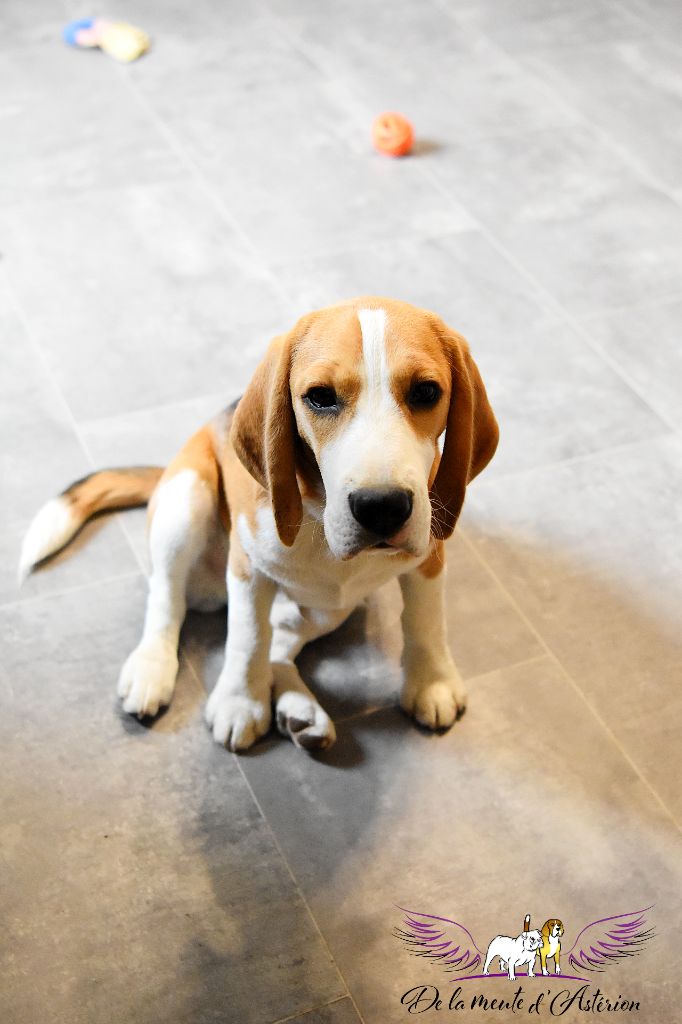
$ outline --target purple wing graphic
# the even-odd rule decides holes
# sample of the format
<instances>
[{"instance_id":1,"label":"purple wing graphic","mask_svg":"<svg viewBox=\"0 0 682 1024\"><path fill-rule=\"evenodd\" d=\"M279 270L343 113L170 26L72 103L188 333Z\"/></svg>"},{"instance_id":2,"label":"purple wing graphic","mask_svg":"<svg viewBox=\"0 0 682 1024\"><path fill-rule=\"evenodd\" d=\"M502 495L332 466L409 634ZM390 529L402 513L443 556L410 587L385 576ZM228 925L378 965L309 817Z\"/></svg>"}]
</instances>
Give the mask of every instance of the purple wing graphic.
<instances>
[{"instance_id":1,"label":"purple wing graphic","mask_svg":"<svg viewBox=\"0 0 682 1024\"><path fill-rule=\"evenodd\" d=\"M581 930L568 954L568 960L572 967L580 971L602 972L610 964L627 957L632 957L640 953L646 944L654 935L654 928L648 925L647 914L652 908L648 907L639 911L612 916L592 922Z\"/></svg>"},{"instance_id":2,"label":"purple wing graphic","mask_svg":"<svg viewBox=\"0 0 682 1024\"><path fill-rule=\"evenodd\" d=\"M398 907L404 913L403 926L394 928L394 935L399 938L409 947L412 954L436 960L448 972L474 971L482 962L482 952L478 948L471 934L464 926L453 920L432 915L409 911L404 908Z\"/></svg>"}]
</instances>

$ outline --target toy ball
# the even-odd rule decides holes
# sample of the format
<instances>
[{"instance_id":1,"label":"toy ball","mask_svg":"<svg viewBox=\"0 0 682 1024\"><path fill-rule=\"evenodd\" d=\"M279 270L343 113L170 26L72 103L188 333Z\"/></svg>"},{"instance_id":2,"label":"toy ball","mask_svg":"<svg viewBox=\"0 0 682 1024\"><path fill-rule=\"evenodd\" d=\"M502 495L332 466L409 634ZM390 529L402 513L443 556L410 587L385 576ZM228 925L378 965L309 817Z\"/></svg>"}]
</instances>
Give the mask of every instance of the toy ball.
<instances>
[{"instance_id":1,"label":"toy ball","mask_svg":"<svg viewBox=\"0 0 682 1024\"><path fill-rule=\"evenodd\" d=\"M144 31L126 23L113 22L98 18L86 18L73 21L66 25L62 34L65 42L71 46L85 48L99 48L113 58L123 63L128 63L135 60L147 52L150 46L150 39Z\"/></svg>"},{"instance_id":2,"label":"toy ball","mask_svg":"<svg viewBox=\"0 0 682 1024\"><path fill-rule=\"evenodd\" d=\"M395 157L403 156L409 153L412 148L414 140L414 133L412 125L402 114L394 112L385 112L376 117L372 125L372 140L376 149L383 154Z\"/></svg>"}]
</instances>

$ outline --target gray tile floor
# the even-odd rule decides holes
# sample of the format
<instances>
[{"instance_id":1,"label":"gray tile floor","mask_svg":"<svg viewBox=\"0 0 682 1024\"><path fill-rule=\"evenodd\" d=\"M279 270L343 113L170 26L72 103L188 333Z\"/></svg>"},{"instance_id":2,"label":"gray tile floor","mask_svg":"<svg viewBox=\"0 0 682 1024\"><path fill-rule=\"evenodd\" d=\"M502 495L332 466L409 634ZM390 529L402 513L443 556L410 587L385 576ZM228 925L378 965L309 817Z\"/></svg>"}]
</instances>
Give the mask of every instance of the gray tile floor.
<instances>
[{"instance_id":1,"label":"gray tile floor","mask_svg":"<svg viewBox=\"0 0 682 1024\"><path fill-rule=\"evenodd\" d=\"M589 920L653 904L659 939L640 956L597 977L604 991L641 1001L637 1021L673 1024L682 998L675 957L682 918L680 620L682 609L682 104L680 4L670 0L344 0L194 1L129 0L114 11L146 27L155 39L151 55L129 68L60 44L60 25L85 9L69 0L4 0L0 13L0 275L2 559L0 563L2 817L0 1017L9 1024L274 1024L391 1024L407 1017L399 996L414 985L450 985L434 964L412 958L391 934L402 906L463 921L479 938L519 931L523 915L564 918L568 943ZM144 513L91 523L70 550L17 591L13 577L20 537L37 505L94 465L167 460L190 431L242 390L269 336L309 307L372 291L431 306L470 337L502 426L496 462L471 489L462 525L448 547L451 646L471 690L470 711L449 735L433 738L415 730L395 709L400 647L398 594L389 588L301 658L302 669L339 722L339 741L330 754L311 759L274 736L240 759L215 747L200 719L206 691L217 677L224 627L220 615L189 618L176 703L152 728L122 716L113 694L118 668L138 636L145 592ZM421 145L409 161L383 160L367 145L368 121L384 107L412 115ZM501 980L487 983L491 997L509 991Z\"/></svg>"}]
</instances>

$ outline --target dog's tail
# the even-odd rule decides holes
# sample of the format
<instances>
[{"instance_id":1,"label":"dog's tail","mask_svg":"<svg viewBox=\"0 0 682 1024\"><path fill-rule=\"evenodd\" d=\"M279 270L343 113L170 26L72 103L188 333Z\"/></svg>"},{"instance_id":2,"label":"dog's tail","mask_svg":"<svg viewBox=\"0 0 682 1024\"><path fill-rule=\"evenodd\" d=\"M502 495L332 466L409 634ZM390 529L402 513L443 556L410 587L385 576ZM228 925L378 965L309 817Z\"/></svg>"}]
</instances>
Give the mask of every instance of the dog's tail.
<instances>
[{"instance_id":1,"label":"dog's tail","mask_svg":"<svg viewBox=\"0 0 682 1024\"><path fill-rule=\"evenodd\" d=\"M29 527L23 542L19 568L19 583L23 581L37 564L60 550L70 542L89 518L100 512L135 507L147 504L163 472L163 467L143 466L138 467L107 469L93 473L75 482L60 495L47 502L38 512Z\"/></svg>"},{"instance_id":2,"label":"dog's tail","mask_svg":"<svg viewBox=\"0 0 682 1024\"><path fill-rule=\"evenodd\" d=\"M526 914L524 920L524 922L523 931L526 932L530 931L530 926L531 916L530 914Z\"/></svg>"}]
</instances>

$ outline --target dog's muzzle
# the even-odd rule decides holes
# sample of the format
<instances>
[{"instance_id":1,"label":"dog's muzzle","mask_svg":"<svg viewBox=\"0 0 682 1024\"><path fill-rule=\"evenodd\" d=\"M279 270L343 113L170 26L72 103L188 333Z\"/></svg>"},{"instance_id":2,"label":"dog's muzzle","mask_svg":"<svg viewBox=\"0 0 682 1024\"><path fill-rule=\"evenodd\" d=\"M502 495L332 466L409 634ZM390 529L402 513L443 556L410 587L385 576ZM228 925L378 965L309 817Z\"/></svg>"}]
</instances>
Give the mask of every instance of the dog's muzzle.
<instances>
[{"instance_id":1,"label":"dog's muzzle","mask_svg":"<svg viewBox=\"0 0 682 1024\"><path fill-rule=\"evenodd\" d=\"M350 510L356 522L371 534L382 540L390 539L407 521L412 513L413 503L413 491L400 488L381 487L379 488L362 488L352 491L348 496Z\"/></svg>"}]
</instances>

